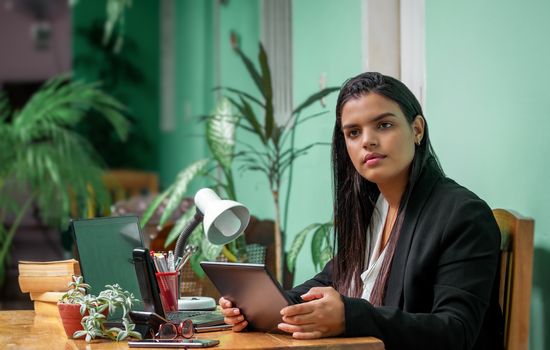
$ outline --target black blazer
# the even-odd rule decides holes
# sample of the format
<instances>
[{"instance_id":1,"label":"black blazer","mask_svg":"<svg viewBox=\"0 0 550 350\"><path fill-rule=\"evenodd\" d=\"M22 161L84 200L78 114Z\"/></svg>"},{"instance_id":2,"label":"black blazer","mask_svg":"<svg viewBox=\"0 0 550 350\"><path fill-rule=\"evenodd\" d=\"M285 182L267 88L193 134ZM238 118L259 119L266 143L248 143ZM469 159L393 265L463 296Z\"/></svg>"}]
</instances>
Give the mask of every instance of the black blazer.
<instances>
[{"instance_id":1,"label":"black blazer","mask_svg":"<svg viewBox=\"0 0 550 350\"><path fill-rule=\"evenodd\" d=\"M413 190L397 245L387 284L387 290L382 307L375 307L364 299L342 296L345 308L345 336L375 336L385 343L386 349L483 350L503 349L503 320L498 300L498 275L500 239L500 232L490 209L487 204L473 193L427 166ZM302 302L299 296L315 286L332 286L332 261L325 266L324 270L313 278L287 292L288 296L295 302Z\"/></svg>"}]
</instances>

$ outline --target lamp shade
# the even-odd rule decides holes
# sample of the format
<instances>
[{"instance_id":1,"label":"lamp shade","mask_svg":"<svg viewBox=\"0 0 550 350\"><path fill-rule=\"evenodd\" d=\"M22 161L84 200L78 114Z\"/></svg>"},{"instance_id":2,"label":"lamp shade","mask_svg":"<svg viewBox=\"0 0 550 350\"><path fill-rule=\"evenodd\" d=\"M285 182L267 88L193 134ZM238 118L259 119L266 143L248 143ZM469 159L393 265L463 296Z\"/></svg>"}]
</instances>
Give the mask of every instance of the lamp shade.
<instances>
[{"instance_id":1,"label":"lamp shade","mask_svg":"<svg viewBox=\"0 0 550 350\"><path fill-rule=\"evenodd\" d=\"M214 244L222 245L230 242L235 239L244 231L248 224L250 217L248 209L243 205L237 202L229 200L222 200L215 192L208 188L203 188L196 193L194 200L197 207L204 216L203 222L204 230L208 240Z\"/></svg>"}]
</instances>

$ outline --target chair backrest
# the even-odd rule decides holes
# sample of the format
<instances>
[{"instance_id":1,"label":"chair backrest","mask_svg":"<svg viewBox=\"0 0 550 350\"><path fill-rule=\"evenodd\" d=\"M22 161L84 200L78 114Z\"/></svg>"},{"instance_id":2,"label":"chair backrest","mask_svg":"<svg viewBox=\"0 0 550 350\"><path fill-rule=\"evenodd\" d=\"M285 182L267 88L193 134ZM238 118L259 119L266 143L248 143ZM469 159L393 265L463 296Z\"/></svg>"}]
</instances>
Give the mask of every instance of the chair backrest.
<instances>
[{"instance_id":1,"label":"chair backrest","mask_svg":"<svg viewBox=\"0 0 550 350\"><path fill-rule=\"evenodd\" d=\"M113 204L120 201L145 194L156 195L159 189L158 181L158 177L157 173L135 170L108 170L102 175L102 180L106 188L110 194L111 201ZM111 214L109 208L104 209L103 212L99 213L97 207L93 189L90 189L89 196L86 200L86 207L85 218L92 218L99 215L108 216ZM73 198L71 205L71 213L73 218L79 217L76 199Z\"/></svg>"},{"instance_id":2,"label":"chair backrest","mask_svg":"<svg viewBox=\"0 0 550 350\"><path fill-rule=\"evenodd\" d=\"M499 301L502 308L505 320L505 350L528 350L529 326L533 257L534 219L524 217L513 211L502 209L494 209L493 213L500 229L502 237L501 250L501 259Z\"/></svg>"},{"instance_id":3,"label":"chair backrest","mask_svg":"<svg viewBox=\"0 0 550 350\"><path fill-rule=\"evenodd\" d=\"M104 173L103 177L103 181L111 193L113 201L114 202L145 194L149 194L153 195L158 193L159 186L158 183L158 176L156 173L136 170L109 170Z\"/></svg>"}]
</instances>

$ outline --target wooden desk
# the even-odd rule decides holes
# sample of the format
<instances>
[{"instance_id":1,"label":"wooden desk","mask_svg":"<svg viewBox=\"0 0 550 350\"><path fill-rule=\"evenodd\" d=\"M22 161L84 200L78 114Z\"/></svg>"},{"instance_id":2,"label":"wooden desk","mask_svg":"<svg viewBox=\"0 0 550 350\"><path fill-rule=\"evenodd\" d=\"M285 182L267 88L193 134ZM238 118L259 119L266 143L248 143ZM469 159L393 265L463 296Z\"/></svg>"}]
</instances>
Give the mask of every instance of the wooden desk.
<instances>
[{"instance_id":1,"label":"wooden desk","mask_svg":"<svg viewBox=\"0 0 550 350\"><path fill-rule=\"evenodd\" d=\"M23 349L27 350L38 349L63 349L67 350L80 349L100 349L109 350L128 349L127 342L116 342L101 340L95 340L89 345L83 340L74 340L66 338L60 319L49 317L35 317L34 311L0 311L0 344L3 349ZM300 349L338 349L353 350L357 349L374 350L384 350L384 345L380 340L371 337L349 338L331 338L312 340L295 340L287 335L280 335L252 332L235 333L231 331L223 331L197 334L197 338L214 339L220 340L220 345L211 349L283 349L287 348Z\"/></svg>"}]
</instances>

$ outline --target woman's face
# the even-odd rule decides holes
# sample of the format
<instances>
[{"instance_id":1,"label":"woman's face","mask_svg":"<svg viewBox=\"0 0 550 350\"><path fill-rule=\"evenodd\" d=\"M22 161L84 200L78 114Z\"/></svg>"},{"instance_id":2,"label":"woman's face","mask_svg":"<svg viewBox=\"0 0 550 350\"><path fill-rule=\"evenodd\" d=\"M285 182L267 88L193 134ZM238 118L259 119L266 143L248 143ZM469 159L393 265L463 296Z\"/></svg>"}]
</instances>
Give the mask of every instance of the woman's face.
<instances>
[{"instance_id":1,"label":"woman's face","mask_svg":"<svg viewBox=\"0 0 550 350\"><path fill-rule=\"evenodd\" d=\"M424 119L418 115L411 126L397 103L381 95L374 93L370 93L357 98L352 98L344 104L341 117L341 123L348 154L357 171L367 180L377 184L390 184L395 181L402 181L408 178L409 170L415 151L415 143L422 139L424 128Z\"/></svg>"}]
</instances>

